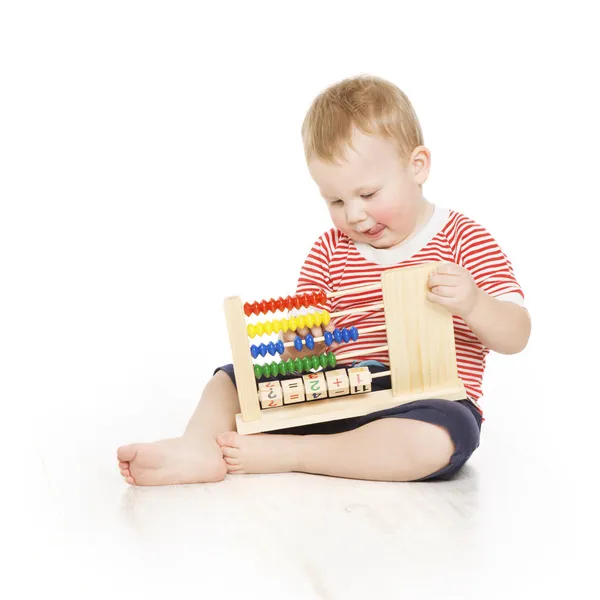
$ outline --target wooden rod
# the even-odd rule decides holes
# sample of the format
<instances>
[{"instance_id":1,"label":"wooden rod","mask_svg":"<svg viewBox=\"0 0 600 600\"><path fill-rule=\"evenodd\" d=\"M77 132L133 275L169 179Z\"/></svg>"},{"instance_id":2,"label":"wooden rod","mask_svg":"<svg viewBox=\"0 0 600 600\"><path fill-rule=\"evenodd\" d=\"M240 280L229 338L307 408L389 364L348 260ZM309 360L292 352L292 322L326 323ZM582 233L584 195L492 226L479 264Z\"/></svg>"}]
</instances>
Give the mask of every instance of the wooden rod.
<instances>
[{"instance_id":1,"label":"wooden rod","mask_svg":"<svg viewBox=\"0 0 600 600\"><path fill-rule=\"evenodd\" d=\"M350 294L357 293L380 290L382 289L381 283L377 283L379 284L375 284L344 289L344 290L336 292L331 292L326 294L328 298L339 297Z\"/></svg>"},{"instance_id":2,"label":"wooden rod","mask_svg":"<svg viewBox=\"0 0 600 600\"><path fill-rule=\"evenodd\" d=\"M330 312L330 317L341 316L345 315L358 313L378 310L384 308L384 303L379 303L377 304L369 305L364 307L331 313Z\"/></svg>"},{"instance_id":3,"label":"wooden rod","mask_svg":"<svg viewBox=\"0 0 600 600\"><path fill-rule=\"evenodd\" d=\"M357 351L343 354L344 355L336 355L336 360L338 361L347 359L362 355L366 353L366 352L371 353L382 351L387 351L389 346L386 345L364 350Z\"/></svg>"},{"instance_id":4,"label":"wooden rod","mask_svg":"<svg viewBox=\"0 0 600 600\"><path fill-rule=\"evenodd\" d=\"M385 371L377 373L371 373L371 377L372 379L385 376L391 375L391 371L389 370L387 371Z\"/></svg>"},{"instance_id":5,"label":"wooden rod","mask_svg":"<svg viewBox=\"0 0 600 600\"><path fill-rule=\"evenodd\" d=\"M363 334L378 331L386 330L388 326L384 325L377 326L361 329L359 330L359 334ZM324 336L321 336L314 338L314 342L320 342L325 340ZM294 341L284 343L284 347L290 347L294 346Z\"/></svg>"}]
</instances>

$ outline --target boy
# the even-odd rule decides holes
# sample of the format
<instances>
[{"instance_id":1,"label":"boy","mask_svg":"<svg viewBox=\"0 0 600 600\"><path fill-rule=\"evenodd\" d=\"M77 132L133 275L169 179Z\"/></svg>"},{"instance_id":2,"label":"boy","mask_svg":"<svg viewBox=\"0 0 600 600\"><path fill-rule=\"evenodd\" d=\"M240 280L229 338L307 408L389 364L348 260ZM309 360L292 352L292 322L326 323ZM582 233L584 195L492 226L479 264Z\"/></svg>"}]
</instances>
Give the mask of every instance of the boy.
<instances>
[{"instance_id":1,"label":"boy","mask_svg":"<svg viewBox=\"0 0 600 600\"><path fill-rule=\"evenodd\" d=\"M478 446L483 416L478 404L486 356L490 350L506 354L519 353L528 343L531 325L520 288L508 258L485 229L461 214L432 205L422 194L430 167L430 151L425 147L419 121L407 96L394 85L376 77L357 77L332 85L314 100L303 123L302 133L308 169L326 202L334 225L315 242L300 273L296 294L323 289L327 291L379 282L383 270L433 261L452 263L441 267L430 277L428 297L453 313L458 370L469 396L461 401L423 400L364 416L264 434L240 437L235 431L235 415L239 410L232 364L218 368L204 390L199 404L182 437L148 444L134 444L117 449L121 474L130 485L149 485L222 481L227 473L271 473L295 471L351 478L391 481L418 481L447 478L458 472ZM385 344L385 331L361 335L351 349L365 351L358 364L369 364L372 371L386 368L387 352L370 353L368 348ZM325 309L334 312L382 300L380 290L331 299ZM382 311L340 317L334 326L349 327L360 322L363 328L384 323ZM389 376L373 379L373 391L391 386ZM287 333L304 337L308 330ZM312 335L322 335L321 329L314 327Z\"/></svg>"}]
</instances>

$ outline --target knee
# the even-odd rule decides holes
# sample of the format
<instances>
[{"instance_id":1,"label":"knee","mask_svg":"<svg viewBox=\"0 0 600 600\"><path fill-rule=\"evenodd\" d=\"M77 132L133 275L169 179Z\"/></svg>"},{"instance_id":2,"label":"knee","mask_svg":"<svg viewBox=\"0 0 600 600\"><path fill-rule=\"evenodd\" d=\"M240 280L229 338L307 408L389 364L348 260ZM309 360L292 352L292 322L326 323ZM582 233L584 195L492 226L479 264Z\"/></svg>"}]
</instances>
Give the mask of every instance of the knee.
<instances>
[{"instance_id":1,"label":"knee","mask_svg":"<svg viewBox=\"0 0 600 600\"><path fill-rule=\"evenodd\" d=\"M420 451L428 463L433 467L435 471L448 465L456 449L455 445L448 430L444 427L440 425L428 423L423 423L426 432L420 444Z\"/></svg>"}]
</instances>

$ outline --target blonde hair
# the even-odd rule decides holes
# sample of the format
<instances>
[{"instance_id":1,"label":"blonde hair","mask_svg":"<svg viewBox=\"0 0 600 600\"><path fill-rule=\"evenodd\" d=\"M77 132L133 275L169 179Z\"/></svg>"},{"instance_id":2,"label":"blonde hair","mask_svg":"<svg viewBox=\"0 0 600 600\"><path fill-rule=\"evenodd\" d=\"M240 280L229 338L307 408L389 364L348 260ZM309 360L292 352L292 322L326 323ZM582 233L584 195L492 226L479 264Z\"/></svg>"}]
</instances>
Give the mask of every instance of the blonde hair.
<instances>
[{"instance_id":1,"label":"blonde hair","mask_svg":"<svg viewBox=\"0 0 600 600\"><path fill-rule=\"evenodd\" d=\"M420 124L413 106L405 93L392 83L376 76L363 75L345 79L329 87L314 99L306 115L302 125L302 136L306 160L316 157L325 161L332 162L343 157L345 149L350 146L354 126L368 135L380 135L392 141L396 146L402 160L406 161L416 147L423 145L423 136Z\"/></svg>"}]
</instances>

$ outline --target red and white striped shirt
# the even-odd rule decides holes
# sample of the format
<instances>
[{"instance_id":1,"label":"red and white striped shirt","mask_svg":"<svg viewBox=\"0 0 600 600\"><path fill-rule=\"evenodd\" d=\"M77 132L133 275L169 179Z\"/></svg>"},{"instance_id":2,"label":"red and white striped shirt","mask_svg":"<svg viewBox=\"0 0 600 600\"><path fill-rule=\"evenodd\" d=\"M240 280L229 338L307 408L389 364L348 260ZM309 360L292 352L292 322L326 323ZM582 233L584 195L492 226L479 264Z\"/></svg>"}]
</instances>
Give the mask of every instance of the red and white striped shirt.
<instances>
[{"instance_id":1,"label":"red and white striped shirt","mask_svg":"<svg viewBox=\"0 0 600 600\"><path fill-rule=\"evenodd\" d=\"M433 215L427 224L407 243L391 249L377 249L367 244L355 242L336 228L332 228L319 237L313 245L301 269L296 290L297 294L321 290L332 292L358 286L380 283L382 273L388 269L415 265L433 261L457 263L470 272L479 288L498 299L524 304L524 294L514 275L512 264L493 237L480 225L460 213L436 206ZM476 401L483 395L482 382L488 348L483 345L461 318L455 315L453 319L458 372L470 398ZM386 331L361 334L361 329L385 324L384 313L380 311L346 315L334 319L337 328L357 326L359 339L352 343L352 352L364 350L364 354L354 357L355 361L376 360L389 365L388 351L373 352L369 349L386 344ZM382 302L382 290L330 298L322 310L336 312ZM341 354L350 350L342 344L336 351Z\"/></svg>"}]
</instances>

